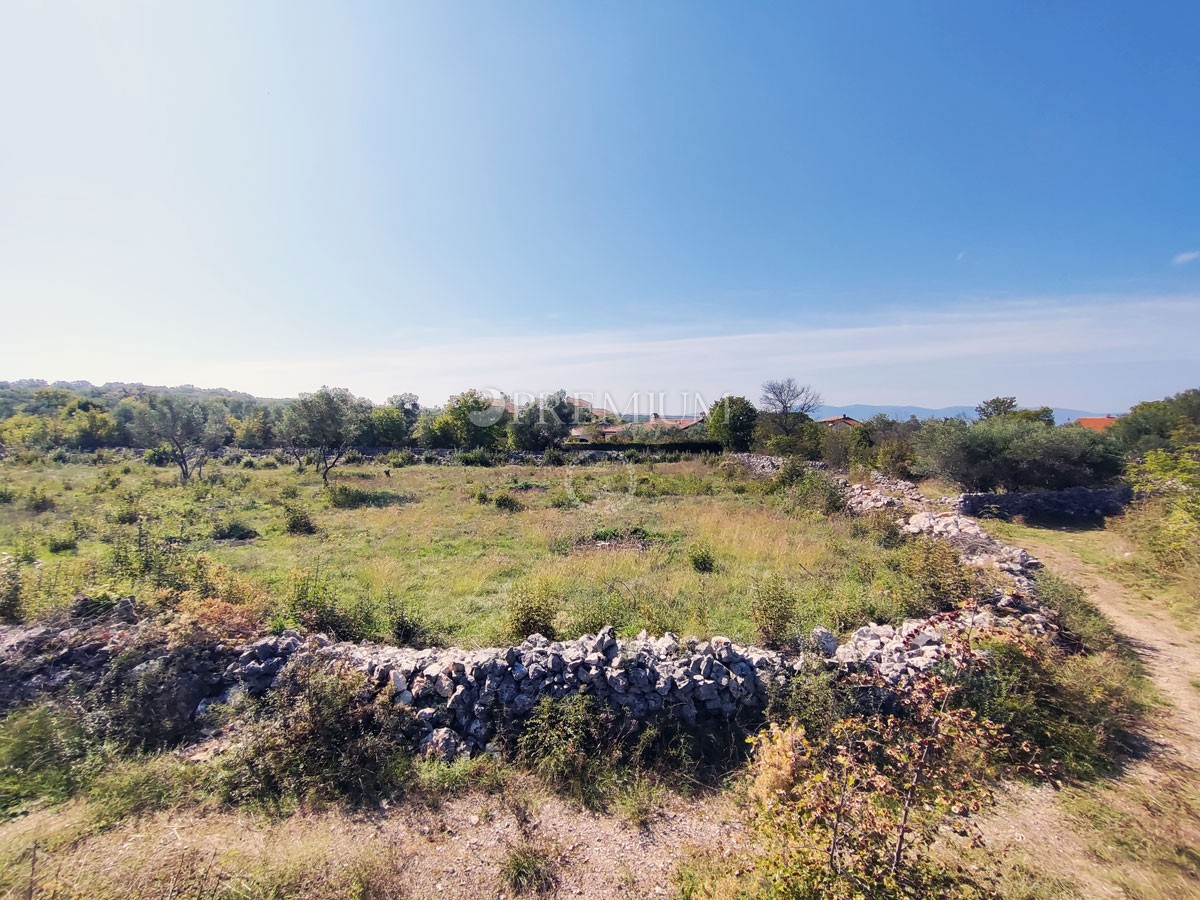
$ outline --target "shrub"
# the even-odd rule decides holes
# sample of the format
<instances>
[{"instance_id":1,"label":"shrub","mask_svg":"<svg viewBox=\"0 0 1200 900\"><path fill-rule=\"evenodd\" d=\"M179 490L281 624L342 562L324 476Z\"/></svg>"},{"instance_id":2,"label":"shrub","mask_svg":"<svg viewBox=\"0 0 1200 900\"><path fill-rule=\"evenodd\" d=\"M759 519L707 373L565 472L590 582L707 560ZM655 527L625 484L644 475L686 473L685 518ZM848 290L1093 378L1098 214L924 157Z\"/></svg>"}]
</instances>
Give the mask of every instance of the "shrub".
<instances>
[{"instance_id":1,"label":"shrub","mask_svg":"<svg viewBox=\"0 0 1200 900\"><path fill-rule=\"evenodd\" d=\"M54 509L56 504L54 498L47 492L45 488L35 486L30 488L26 501L26 506L30 511L40 514Z\"/></svg>"},{"instance_id":2,"label":"shrub","mask_svg":"<svg viewBox=\"0 0 1200 900\"><path fill-rule=\"evenodd\" d=\"M904 578L904 584L899 588L900 598L908 615L920 615L956 607L969 598L978 586L976 575L962 563L955 548L946 542L926 537L920 537L904 544L900 550L899 569Z\"/></svg>"},{"instance_id":3,"label":"shrub","mask_svg":"<svg viewBox=\"0 0 1200 900\"><path fill-rule=\"evenodd\" d=\"M349 603L343 603L321 571L302 572L293 579L289 596L286 602L286 614L307 631L324 633L345 641L362 641L372 638L377 630L374 607L367 598L359 597Z\"/></svg>"},{"instance_id":4,"label":"shrub","mask_svg":"<svg viewBox=\"0 0 1200 900\"><path fill-rule=\"evenodd\" d=\"M170 447L164 445L148 449L143 453L143 461L148 465L161 468L172 465L174 461L173 453Z\"/></svg>"},{"instance_id":5,"label":"shrub","mask_svg":"<svg viewBox=\"0 0 1200 900\"><path fill-rule=\"evenodd\" d=\"M284 523L286 531L291 534L299 534L308 535L316 532L316 527L309 513L301 507L294 505L286 505L284 509Z\"/></svg>"},{"instance_id":6,"label":"shrub","mask_svg":"<svg viewBox=\"0 0 1200 900\"><path fill-rule=\"evenodd\" d=\"M249 540L259 537L259 533L255 529L236 519L214 523L212 530L212 540Z\"/></svg>"},{"instance_id":7,"label":"shrub","mask_svg":"<svg viewBox=\"0 0 1200 900\"><path fill-rule=\"evenodd\" d=\"M518 740L518 758L561 791L587 808L594 809L602 804L604 784L610 774L608 770L609 762L603 751L609 742L609 731L613 723L613 712L600 708L590 696L575 694L557 700L547 697L542 698L531 713Z\"/></svg>"},{"instance_id":8,"label":"shrub","mask_svg":"<svg viewBox=\"0 0 1200 900\"><path fill-rule=\"evenodd\" d=\"M16 494L11 485L4 484L0 484L0 505L10 504L14 501Z\"/></svg>"},{"instance_id":9,"label":"shrub","mask_svg":"<svg viewBox=\"0 0 1200 900\"><path fill-rule=\"evenodd\" d=\"M59 553L77 550L77 540L76 535L72 532L65 532L50 535L48 539L48 548L51 553Z\"/></svg>"},{"instance_id":10,"label":"shrub","mask_svg":"<svg viewBox=\"0 0 1200 900\"><path fill-rule=\"evenodd\" d=\"M510 592L507 611L507 633L514 640L521 640L536 633L552 639L555 635L554 619L559 607L559 599L548 582L538 581L527 581L516 584Z\"/></svg>"},{"instance_id":11,"label":"shrub","mask_svg":"<svg viewBox=\"0 0 1200 900\"><path fill-rule=\"evenodd\" d=\"M618 629L629 623L632 618L633 611L630 599L626 594L616 590L612 590L600 597L588 597L578 603L570 618L570 634L595 634L608 625Z\"/></svg>"},{"instance_id":12,"label":"shrub","mask_svg":"<svg viewBox=\"0 0 1200 900\"><path fill-rule=\"evenodd\" d=\"M109 521L115 524L129 525L134 524L138 521L140 514L137 498L131 494L127 494L118 500L117 504L108 510L106 517Z\"/></svg>"},{"instance_id":13,"label":"shrub","mask_svg":"<svg viewBox=\"0 0 1200 900\"><path fill-rule=\"evenodd\" d=\"M749 793L759 806L758 826L764 850L755 867L763 885L787 885L787 897L865 898L981 895L973 874L942 861L931 849L947 830L969 834L967 817L990 802L988 752L997 739L996 729L963 710L946 706L955 689L935 675L924 675L898 693L878 683L894 712L857 715L838 721L824 734L809 733L803 727L774 725L757 739L753 782Z\"/></svg>"},{"instance_id":14,"label":"shrub","mask_svg":"<svg viewBox=\"0 0 1200 900\"><path fill-rule=\"evenodd\" d=\"M572 509L577 508L580 504L578 497L563 490L557 490L550 495L549 503L552 508L561 509Z\"/></svg>"},{"instance_id":15,"label":"shrub","mask_svg":"<svg viewBox=\"0 0 1200 900\"><path fill-rule=\"evenodd\" d=\"M845 497L839 484L826 474L795 459L790 459L785 461L776 476L772 486L775 491L783 490L790 506L796 509L808 510L826 515L841 511L845 505Z\"/></svg>"},{"instance_id":16,"label":"shrub","mask_svg":"<svg viewBox=\"0 0 1200 900\"><path fill-rule=\"evenodd\" d=\"M491 467L497 465L499 461L499 455L492 451L482 447L475 449L455 452L451 457L451 463L463 466L482 467Z\"/></svg>"},{"instance_id":17,"label":"shrub","mask_svg":"<svg viewBox=\"0 0 1200 900\"><path fill-rule=\"evenodd\" d=\"M790 638L796 611L796 602L795 597L786 581L780 575L772 575L757 582L753 588L751 604L751 613L759 642L768 647L777 648L786 645Z\"/></svg>"},{"instance_id":18,"label":"shrub","mask_svg":"<svg viewBox=\"0 0 1200 900\"><path fill-rule=\"evenodd\" d=\"M18 561L7 554L0 554L0 621L9 622L20 621L21 607L22 581Z\"/></svg>"},{"instance_id":19,"label":"shrub","mask_svg":"<svg viewBox=\"0 0 1200 900\"><path fill-rule=\"evenodd\" d=\"M394 468L400 468L413 465L418 460L414 453L410 450L405 449L400 451L392 450L379 459L386 466Z\"/></svg>"},{"instance_id":20,"label":"shrub","mask_svg":"<svg viewBox=\"0 0 1200 900\"><path fill-rule=\"evenodd\" d=\"M1115 648L1100 653L1068 655L1040 641L988 638L978 643L987 654L988 665L967 679L962 703L1003 728L1009 735L1007 758L1016 765L1036 765L1048 773L1068 777L1092 777L1112 771L1122 750L1132 745L1131 737L1146 706L1140 691L1145 679L1135 666Z\"/></svg>"},{"instance_id":21,"label":"shrub","mask_svg":"<svg viewBox=\"0 0 1200 900\"><path fill-rule=\"evenodd\" d=\"M919 474L942 476L957 482L971 491L1060 489L1080 485L1102 484L1119 475L1122 465L1117 445L1110 437L1076 426L1056 427L1010 414L993 416L970 425L960 420L926 423L912 438L916 459L913 469Z\"/></svg>"},{"instance_id":22,"label":"shrub","mask_svg":"<svg viewBox=\"0 0 1200 900\"><path fill-rule=\"evenodd\" d=\"M405 730L411 725L407 709L376 701L364 673L306 657L288 665L265 701L262 717L248 731L244 741L221 772L221 788L226 798L277 807L283 802L343 798L356 802L375 802L399 791L411 777L412 765Z\"/></svg>"},{"instance_id":23,"label":"shrub","mask_svg":"<svg viewBox=\"0 0 1200 900\"><path fill-rule=\"evenodd\" d=\"M330 503L334 508L350 509L373 505L374 501L374 494L367 490L347 485L337 484L328 488L327 493Z\"/></svg>"},{"instance_id":24,"label":"shrub","mask_svg":"<svg viewBox=\"0 0 1200 900\"><path fill-rule=\"evenodd\" d=\"M523 511L524 506L521 502L511 495L505 492L500 492L493 496L492 501L497 509L512 513Z\"/></svg>"},{"instance_id":25,"label":"shrub","mask_svg":"<svg viewBox=\"0 0 1200 900\"><path fill-rule=\"evenodd\" d=\"M546 466L561 466L566 464L566 456L560 449L551 447L545 450L542 455L541 461L541 465Z\"/></svg>"},{"instance_id":26,"label":"shrub","mask_svg":"<svg viewBox=\"0 0 1200 900\"><path fill-rule=\"evenodd\" d=\"M695 571L701 573L713 573L716 569L716 561L713 549L707 542L700 542L689 547L687 554L689 562Z\"/></svg>"},{"instance_id":27,"label":"shrub","mask_svg":"<svg viewBox=\"0 0 1200 900\"><path fill-rule=\"evenodd\" d=\"M387 612L387 631L393 642L400 646L420 647L425 645L429 638L429 630L416 608L411 603L399 601L390 595L385 601Z\"/></svg>"}]
</instances>

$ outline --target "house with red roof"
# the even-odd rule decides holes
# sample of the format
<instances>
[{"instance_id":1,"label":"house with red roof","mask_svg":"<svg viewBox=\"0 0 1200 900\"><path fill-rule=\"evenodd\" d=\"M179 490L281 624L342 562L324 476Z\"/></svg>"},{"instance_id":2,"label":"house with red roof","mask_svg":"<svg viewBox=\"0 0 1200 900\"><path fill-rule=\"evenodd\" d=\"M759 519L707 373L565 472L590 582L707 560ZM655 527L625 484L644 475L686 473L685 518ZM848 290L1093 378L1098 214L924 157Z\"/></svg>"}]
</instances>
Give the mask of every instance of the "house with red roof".
<instances>
[{"instance_id":1,"label":"house with red roof","mask_svg":"<svg viewBox=\"0 0 1200 900\"><path fill-rule=\"evenodd\" d=\"M1073 424L1077 424L1083 427L1096 432L1102 432L1111 426L1119 417L1110 414L1102 417L1082 417L1074 420Z\"/></svg>"},{"instance_id":2,"label":"house with red roof","mask_svg":"<svg viewBox=\"0 0 1200 900\"><path fill-rule=\"evenodd\" d=\"M820 424L835 431L847 430L856 427L860 427L862 423L846 415L830 417L819 420Z\"/></svg>"}]
</instances>

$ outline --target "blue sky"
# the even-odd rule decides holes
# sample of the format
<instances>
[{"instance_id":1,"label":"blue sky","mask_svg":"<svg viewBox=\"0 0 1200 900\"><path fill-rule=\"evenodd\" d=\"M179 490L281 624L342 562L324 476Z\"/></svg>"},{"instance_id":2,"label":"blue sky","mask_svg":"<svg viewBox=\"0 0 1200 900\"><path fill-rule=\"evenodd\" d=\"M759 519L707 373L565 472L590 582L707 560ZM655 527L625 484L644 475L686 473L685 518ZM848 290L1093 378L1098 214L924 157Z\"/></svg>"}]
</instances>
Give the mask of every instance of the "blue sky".
<instances>
[{"instance_id":1,"label":"blue sky","mask_svg":"<svg viewBox=\"0 0 1200 900\"><path fill-rule=\"evenodd\" d=\"M1189 3L387 3L7 3L0 7L0 297L5 327L0 376L222 385L277 396L337 383L378 400L407 389L434 403L467 386L528 390L756 394L761 380L791 375L818 388L830 403L958 404L1013 392L1026 402L1108 411L1200 384L1200 51L1200 4Z\"/></svg>"}]
</instances>

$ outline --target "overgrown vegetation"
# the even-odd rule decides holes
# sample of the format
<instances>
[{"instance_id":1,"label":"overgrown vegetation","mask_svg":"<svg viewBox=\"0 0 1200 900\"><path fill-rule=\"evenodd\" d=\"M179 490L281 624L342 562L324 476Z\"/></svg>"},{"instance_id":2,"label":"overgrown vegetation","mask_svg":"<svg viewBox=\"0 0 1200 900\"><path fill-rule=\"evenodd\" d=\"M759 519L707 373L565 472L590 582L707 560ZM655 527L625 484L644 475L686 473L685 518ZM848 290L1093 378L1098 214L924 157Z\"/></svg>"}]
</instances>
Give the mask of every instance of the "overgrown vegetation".
<instances>
[{"instance_id":1,"label":"overgrown vegetation","mask_svg":"<svg viewBox=\"0 0 1200 900\"><path fill-rule=\"evenodd\" d=\"M346 640L483 645L600 631L714 634L799 651L816 624L842 634L868 621L893 623L950 610L989 590L988 574L963 567L949 544L902 536L890 515L846 517L841 488L830 474L795 457L769 482L714 458L584 465L509 465L497 442L470 430L458 467L423 465L401 448L375 460L347 445L320 463L298 440L295 473L271 456L194 457L179 478L131 453L40 453L4 461L0 491L0 617L10 623L61 615L80 589L78 617L106 615L131 593L155 623L150 639L170 644L180 660L275 629L298 627ZM989 890L984 872L956 870L926 851L947 829L969 831L969 814L985 804L992 775L1085 780L1112 773L1133 746L1147 703L1143 674L1110 626L1073 585L1043 574L1038 589L1063 630L1062 646L986 633L971 636L979 656L960 672L943 667L903 692L836 676L811 659L804 678L772 689L767 720L776 723L758 742L752 790L764 853L749 870L764 892L782 896L946 895ZM0 815L15 815L74 797L84 799L93 828L173 807L219 805L280 813L346 803L365 809L406 798L427 802L503 783L508 764L489 760L440 763L414 757L415 725L405 707L365 697L362 673L312 665L293 667L264 703L242 700L203 713L204 727L236 726L237 743L203 764L186 763L168 751L198 730L194 703L179 705L165 688L179 673L132 653L117 660L89 695L21 709L0 720ZM693 733L666 719L642 727L580 695L540 702L527 722L500 737L509 757L570 802L642 825L653 820L661 791L711 788L743 758L742 722L714 734ZM1189 572L1196 455L1193 442L1154 448L1131 471L1151 500L1125 525L1172 578ZM894 472L918 464L920 438L881 431L820 440L826 459L877 460L885 450ZM511 847L497 875L510 890L547 891L554 883L554 854L527 835ZM1078 449L1088 443L1037 418L999 409L976 426L944 425L957 441L963 428ZM398 443L437 425L400 405L361 414ZM971 463L999 488L1023 483L1015 438L996 463ZM1098 455L1062 464L1064 481L1096 480L1110 461L1107 444ZM798 416L785 433L768 417L779 447L801 448L810 423ZM554 433L528 417L506 433L533 444L552 441ZM265 429L269 415L253 409L247 415ZM179 465L167 450L151 461ZM460 429L453 415L437 428Z\"/></svg>"}]
</instances>

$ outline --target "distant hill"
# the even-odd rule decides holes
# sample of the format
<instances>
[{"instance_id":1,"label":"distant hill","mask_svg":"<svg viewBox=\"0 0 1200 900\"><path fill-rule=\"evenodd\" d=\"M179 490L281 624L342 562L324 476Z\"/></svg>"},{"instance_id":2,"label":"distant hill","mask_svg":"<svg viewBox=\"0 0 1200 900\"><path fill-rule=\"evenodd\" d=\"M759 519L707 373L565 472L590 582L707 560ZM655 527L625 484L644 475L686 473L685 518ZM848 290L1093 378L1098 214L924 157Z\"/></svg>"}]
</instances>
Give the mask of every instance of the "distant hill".
<instances>
[{"instance_id":1,"label":"distant hill","mask_svg":"<svg viewBox=\"0 0 1200 900\"><path fill-rule=\"evenodd\" d=\"M879 406L864 404L854 404L845 406L821 406L814 414L815 419L845 415L862 422L882 412L894 419L905 420L912 416L922 419L933 417L938 418L964 417L969 420L974 420L976 415L974 406L953 406L934 409L914 406ZM1053 408L1056 423L1063 424L1081 417L1099 416L1107 414L1067 408Z\"/></svg>"}]
</instances>

